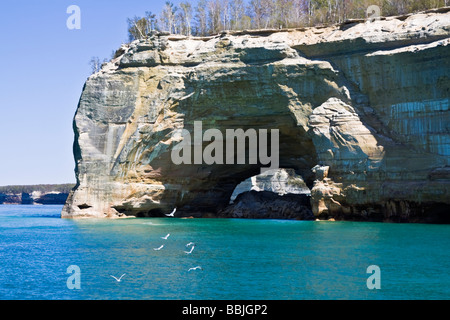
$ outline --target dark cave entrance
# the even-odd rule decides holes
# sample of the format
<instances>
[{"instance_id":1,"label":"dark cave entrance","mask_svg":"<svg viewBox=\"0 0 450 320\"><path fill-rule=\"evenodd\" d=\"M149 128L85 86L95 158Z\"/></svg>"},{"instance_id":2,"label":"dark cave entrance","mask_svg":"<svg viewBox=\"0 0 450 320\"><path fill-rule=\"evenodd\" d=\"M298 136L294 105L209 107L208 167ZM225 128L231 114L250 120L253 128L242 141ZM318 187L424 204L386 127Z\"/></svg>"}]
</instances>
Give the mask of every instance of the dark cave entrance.
<instances>
[{"instance_id":1,"label":"dark cave entrance","mask_svg":"<svg viewBox=\"0 0 450 320\"><path fill-rule=\"evenodd\" d=\"M177 185L180 190L175 193L166 193L161 204L176 203L178 216L211 217L219 215L230 205L230 201L237 186L248 179L264 176L260 168L268 168L269 166L260 162L250 165L249 156L251 148L256 148L246 139L244 164L228 164L224 163L218 164L185 164L173 165L168 169L175 178L167 186ZM290 179L292 184L299 183L304 192L287 192L287 196L275 190L263 190L269 192L273 192L277 197L268 194L264 194L273 200L274 204L279 203L284 207L288 206L286 202L288 198L292 201L291 206L295 206L295 201L304 206L310 208L310 191L314 183L315 175L311 169L318 163L316 150L311 138L304 128L297 125L291 114L279 115L281 124L265 119L256 126L242 125L242 130L254 129L257 131L261 129L269 130L274 129L279 129L278 152L278 166L268 171L289 172L286 177ZM212 124L203 123L203 129L222 127L221 131L228 130L226 124L222 125L216 121ZM203 142L202 151L208 146L210 142ZM185 127L189 131L193 130L186 123ZM173 209L169 207L164 208L169 212ZM238 152L236 144L235 156ZM269 149L267 155L273 151ZM262 197L263 193L256 195ZM284 196L283 200L278 198Z\"/></svg>"}]
</instances>

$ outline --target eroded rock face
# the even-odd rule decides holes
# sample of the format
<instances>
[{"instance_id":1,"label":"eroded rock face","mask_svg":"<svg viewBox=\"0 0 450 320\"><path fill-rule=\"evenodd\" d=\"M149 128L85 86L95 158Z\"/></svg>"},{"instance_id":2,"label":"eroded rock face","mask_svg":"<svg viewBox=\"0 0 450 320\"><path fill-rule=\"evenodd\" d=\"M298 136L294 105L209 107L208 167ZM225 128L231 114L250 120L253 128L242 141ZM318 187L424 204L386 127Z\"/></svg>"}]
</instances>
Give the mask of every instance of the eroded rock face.
<instances>
[{"instance_id":1,"label":"eroded rock face","mask_svg":"<svg viewBox=\"0 0 450 320\"><path fill-rule=\"evenodd\" d=\"M382 220L400 217L407 221L426 216L429 208L448 208L450 201L450 125L449 107L450 85L450 12L436 12L348 25L276 32L226 33L208 39L158 35L123 46L112 60L86 82L74 120L77 187L69 196L61 217L115 217L124 215L159 216L177 207L177 215L194 215L216 214L224 210L236 185L259 172L263 164L173 164L170 151L184 139L175 133L182 129L194 132L194 121L201 121L203 130L216 129L224 133L229 129L279 129L279 167L294 169L311 189L311 208L315 216L343 218L378 217ZM203 141L203 148L211 142Z\"/></svg>"}]
</instances>

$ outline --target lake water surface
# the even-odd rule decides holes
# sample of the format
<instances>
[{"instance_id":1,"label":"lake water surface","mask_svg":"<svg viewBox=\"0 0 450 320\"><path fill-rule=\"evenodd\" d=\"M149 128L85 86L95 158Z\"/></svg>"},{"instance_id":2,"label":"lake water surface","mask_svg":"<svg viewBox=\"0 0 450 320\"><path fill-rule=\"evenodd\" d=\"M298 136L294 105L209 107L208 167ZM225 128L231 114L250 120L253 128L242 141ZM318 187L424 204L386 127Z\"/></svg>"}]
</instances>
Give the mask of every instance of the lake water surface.
<instances>
[{"instance_id":1,"label":"lake water surface","mask_svg":"<svg viewBox=\"0 0 450 320\"><path fill-rule=\"evenodd\" d=\"M295 299L450 299L450 225L446 225L266 220L153 218L106 220L89 219L83 220L60 219L61 206L17 206L1 205L0 210L0 299L242 299L284 300ZM366 282L368 277L367 268L370 264L379 266L381 289L368 290ZM69 289L67 268L74 264L80 268L80 289ZM192 241L197 245L191 254L186 254L186 244ZM111 275L119 277L126 273L118 283ZM200 265L203 270L187 270ZM167 240L160 238L170 233ZM163 245L161 251L154 250Z\"/></svg>"}]
</instances>

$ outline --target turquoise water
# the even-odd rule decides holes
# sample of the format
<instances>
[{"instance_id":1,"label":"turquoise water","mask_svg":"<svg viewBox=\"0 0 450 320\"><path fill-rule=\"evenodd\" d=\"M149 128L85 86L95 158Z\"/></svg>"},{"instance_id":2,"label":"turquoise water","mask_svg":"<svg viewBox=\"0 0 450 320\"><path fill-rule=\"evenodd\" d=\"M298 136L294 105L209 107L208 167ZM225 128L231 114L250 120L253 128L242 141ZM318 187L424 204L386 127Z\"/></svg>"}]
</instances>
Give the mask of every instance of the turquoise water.
<instances>
[{"instance_id":1,"label":"turquoise water","mask_svg":"<svg viewBox=\"0 0 450 320\"><path fill-rule=\"evenodd\" d=\"M104 220L68 220L59 218L61 206L14 206L2 205L0 209L0 299L263 299L450 299L450 260L449 256L450 238L450 225L405 224L224 219L173 219L167 218ZM80 267L80 289L68 290L66 270L71 264ZM370 275L366 271L369 265L379 265L381 289L368 290L366 281ZM196 246L192 254L184 254L186 242L195 241ZM109 275L118 277L126 272L120 283ZM201 266L203 270L187 271L194 266ZM163 244L164 248L158 251L152 250ZM170 232L168 240L160 239Z\"/></svg>"}]
</instances>

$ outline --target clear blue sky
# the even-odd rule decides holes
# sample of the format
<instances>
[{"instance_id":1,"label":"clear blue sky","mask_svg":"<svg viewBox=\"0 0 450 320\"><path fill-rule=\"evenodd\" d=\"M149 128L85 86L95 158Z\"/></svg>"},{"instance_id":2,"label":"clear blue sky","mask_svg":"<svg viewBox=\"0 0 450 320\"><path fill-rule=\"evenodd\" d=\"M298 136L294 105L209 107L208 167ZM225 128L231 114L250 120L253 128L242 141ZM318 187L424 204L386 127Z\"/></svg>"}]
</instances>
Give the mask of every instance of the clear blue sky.
<instances>
[{"instance_id":1,"label":"clear blue sky","mask_svg":"<svg viewBox=\"0 0 450 320\"><path fill-rule=\"evenodd\" d=\"M0 185L69 183L75 182L74 165L72 150L73 139L72 122L83 85L90 73L89 61L91 57L110 58L111 52L127 41L127 26L126 19L135 15L143 16L146 11L160 12L166 0L71 0L17 0L2 2L0 13L1 66L0 81ZM65 12L72 3L81 8L81 30L69 30L66 26L66 20L70 15Z\"/></svg>"}]
</instances>

